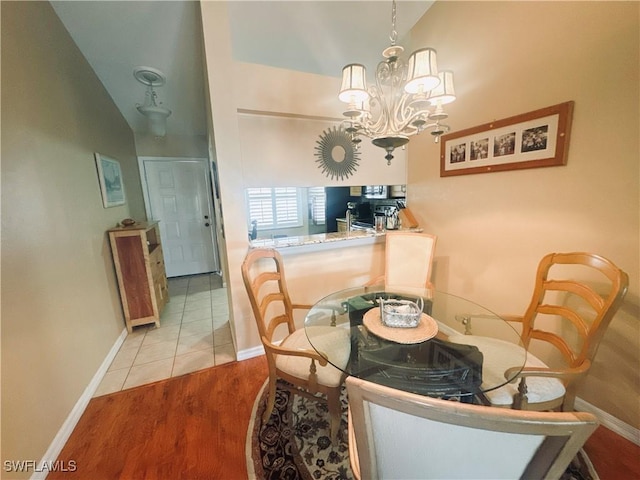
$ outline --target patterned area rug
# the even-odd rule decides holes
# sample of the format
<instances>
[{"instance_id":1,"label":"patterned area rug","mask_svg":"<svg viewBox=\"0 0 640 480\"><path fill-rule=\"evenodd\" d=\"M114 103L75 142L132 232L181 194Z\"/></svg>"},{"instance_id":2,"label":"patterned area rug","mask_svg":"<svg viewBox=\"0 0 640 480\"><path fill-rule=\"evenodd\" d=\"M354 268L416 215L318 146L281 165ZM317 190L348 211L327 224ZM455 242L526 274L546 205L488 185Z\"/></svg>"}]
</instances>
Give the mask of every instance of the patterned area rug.
<instances>
[{"instance_id":1,"label":"patterned area rug","mask_svg":"<svg viewBox=\"0 0 640 480\"><path fill-rule=\"evenodd\" d=\"M250 479L323 480L350 480L354 479L349 460L347 429L347 401L344 388L342 398L343 413L336 445L331 446L328 409L325 402L316 402L283 389L277 389L275 408L267 424L262 423L262 415L266 407L267 391L265 383L254 404L253 414L247 436L247 468ZM581 450L567 469L561 480L600 480L586 454Z\"/></svg>"},{"instance_id":2,"label":"patterned area rug","mask_svg":"<svg viewBox=\"0 0 640 480\"><path fill-rule=\"evenodd\" d=\"M268 392L266 382L254 405L254 410L247 437L247 467L250 479L325 480L350 480L354 478L350 467L347 434L347 406L345 388L341 397L343 412L336 445L331 445L328 408L325 402L311 400L299 395L293 395L287 390L278 388L274 410L268 422L264 425L262 418L266 405Z\"/></svg>"}]
</instances>

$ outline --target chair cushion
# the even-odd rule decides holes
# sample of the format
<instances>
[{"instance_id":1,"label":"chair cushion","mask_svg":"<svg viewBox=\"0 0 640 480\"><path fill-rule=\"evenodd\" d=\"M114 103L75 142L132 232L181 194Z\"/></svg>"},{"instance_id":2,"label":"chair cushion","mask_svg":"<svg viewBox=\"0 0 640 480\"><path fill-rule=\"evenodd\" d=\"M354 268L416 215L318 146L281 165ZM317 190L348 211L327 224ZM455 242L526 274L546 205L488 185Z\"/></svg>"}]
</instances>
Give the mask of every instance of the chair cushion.
<instances>
[{"instance_id":1,"label":"chair cushion","mask_svg":"<svg viewBox=\"0 0 640 480\"><path fill-rule=\"evenodd\" d=\"M504 373L507 369L515 366L512 359L521 357L522 347L499 339L472 335L455 335L448 338L451 342L478 346L481 351L485 352L483 366L483 385L496 385L505 381ZM531 377L526 378L528 403L532 404L554 400L563 397L566 391L561 381L555 378L541 377ZM513 402L513 396L518 392L518 381L484 393L493 405L500 406L510 406ZM531 353L527 352L525 367L533 367L548 368L546 364ZM491 356L485 353L491 351Z\"/></svg>"},{"instance_id":2,"label":"chair cushion","mask_svg":"<svg viewBox=\"0 0 640 480\"><path fill-rule=\"evenodd\" d=\"M346 367L350 354L350 337L349 330L340 327L322 326L305 327L313 330L314 343L317 349L325 354L336 365L342 368ZM283 372L301 379L308 379L311 359L303 357L283 355L276 355L276 367ZM318 383L326 386L335 387L341 384L343 372L329 363L325 366L320 366L316 361ZM295 350L315 350L308 340L307 335L304 329L299 329L284 339L280 346Z\"/></svg>"}]
</instances>

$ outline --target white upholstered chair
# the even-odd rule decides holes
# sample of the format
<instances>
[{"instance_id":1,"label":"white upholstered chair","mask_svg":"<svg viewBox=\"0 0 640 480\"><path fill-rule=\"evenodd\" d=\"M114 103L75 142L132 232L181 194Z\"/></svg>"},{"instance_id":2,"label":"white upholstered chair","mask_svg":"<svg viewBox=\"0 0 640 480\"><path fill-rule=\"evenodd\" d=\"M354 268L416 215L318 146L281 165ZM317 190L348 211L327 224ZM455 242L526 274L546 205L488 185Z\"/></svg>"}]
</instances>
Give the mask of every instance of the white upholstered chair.
<instances>
[{"instance_id":1,"label":"white upholstered chair","mask_svg":"<svg viewBox=\"0 0 640 480\"><path fill-rule=\"evenodd\" d=\"M269 369L269 388L268 401L264 416L265 421L269 418L274 407L277 384L284 388L290 386L294 393L317 399L327 398L330 418L331 439L336 440L342 412L340 398L341 388L346 374L333 366L311 346L303 329L295 329L293 309L308 309L312 306L292 303L288 293L281 255L274 249L265 249L259 248L250 250L241 267L243 279L257 324L260 337L264 347ZM322 334L314 335L314 342L321 343L322 351L326 354L331 351L331 358L346 366L349 356L349 331L341 328L316 326L312 328L327 330ZM284 337L279 330L280 325L284 326ZM277 382L278 378L285 380L287 384ZM325 397L317 397L320 393Z\"/></svg>"},{"instance_id":2,"label":"white upholstered chair","mask_svg":"<svg viewBox=\"0 0 640 480\"><path fill-rule=\"evenodd\" d=\"M368 282L368 285L384 284L387 291L402 291L409 292L413 289L420 293L424 288L434 288L431 279L433 260L436 245L437 237L431 234L403 231L387 231L385 241L385 274Z\"/></svg>"},{"instance_id":3,"label":"white upholstered chair","mask_svg":"<svg viewBox=\"0 0 640 480\"><path fill-rule=\"evenodd\" d=\"M531 412L472 405L409 393L369 382L349 376L346 381L349 404L349 441L350 459L355 476L363 480L390 479L396 480L405 479L475 479L558 479L576 454L598 425L597 418L588 413L558 412Z\"/></svg>"},{"instance_id":4,"label":"white upholstered chair","mask_svg":"<svg viewBox=\"0 0 640 480\"><path fill-rule=\"evenodd\" d=\"M521 347L488 337L472 335L455 335L449 337L449 341L479 346L483 351L490 349L501 354L492 357L492 363L483 364L483 377L496 377L520 379L520 384L511 383L485 394L493 406L542 411L556 409L567 411L573 410L577 388L590 369L600 342L615 313L621 304L628 288L628 276L610 261L598 255L587 253L553 253L545 256L539 263L534 290L530 304L523 316L503 316L506 320L522 323L522 342L527 348L538 342L547 342L560 352L566 366L551 368L529 351L525 367L516 377L517 369L508 360L514 356L510 352Z\"/></svg>"}]
</instances>

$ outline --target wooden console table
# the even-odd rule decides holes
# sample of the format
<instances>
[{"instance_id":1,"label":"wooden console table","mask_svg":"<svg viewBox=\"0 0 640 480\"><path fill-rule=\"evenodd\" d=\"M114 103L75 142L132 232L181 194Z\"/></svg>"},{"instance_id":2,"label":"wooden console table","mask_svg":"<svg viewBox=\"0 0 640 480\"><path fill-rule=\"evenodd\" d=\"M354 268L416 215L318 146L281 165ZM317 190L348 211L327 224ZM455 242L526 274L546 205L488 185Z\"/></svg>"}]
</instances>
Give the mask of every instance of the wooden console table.
<instances>
[{"instance_id":1,"label":"wooden console table","mask_svg":"<svg viewBox=\"0 0 640 480\"><path fill-rule=\"evenodd\" d=\"M118 227L108 230L117 277L127 330L131 333L133 327L153 323L159 326L160 315L169 298L168 288L160 237L158 222L142 222L126 227Z\"/></svg>"}]
</instances>

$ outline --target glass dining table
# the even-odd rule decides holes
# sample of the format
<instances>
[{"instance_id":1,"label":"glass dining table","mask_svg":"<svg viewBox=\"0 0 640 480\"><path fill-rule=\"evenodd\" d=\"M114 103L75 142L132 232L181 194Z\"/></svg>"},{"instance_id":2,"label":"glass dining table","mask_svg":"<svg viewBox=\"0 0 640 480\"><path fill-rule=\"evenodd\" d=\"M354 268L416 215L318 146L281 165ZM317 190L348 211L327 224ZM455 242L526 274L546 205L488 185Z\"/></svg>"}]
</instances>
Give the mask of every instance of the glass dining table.
<instances>
[{"instance_id":1,"label":"glass dining table","mask_svg":"<svg viewBox=\"0 0 640 480\"><path fill-rule=\"evenodd\" d=\"M376 383L415 393L461 401L466 403L489 404L485 394L510 382L524 366L527 353L515 328L508 322L486 308L462 297L430 289L393 290L387 291L383 285L345 289L327 296L319 301L308 311L304 323L305 332L310 343L329 363L347 374ZM390 322L393 318L418 320L418 325L412 326ZM414 315L390 315L389 311L406 312L408 307L414 308ZM328 327L334 327L339 335L327 334ZM508 369L512 377L504 377ZM398 307L388 311L389 305Z\"/></svg>"}]
</instances>

